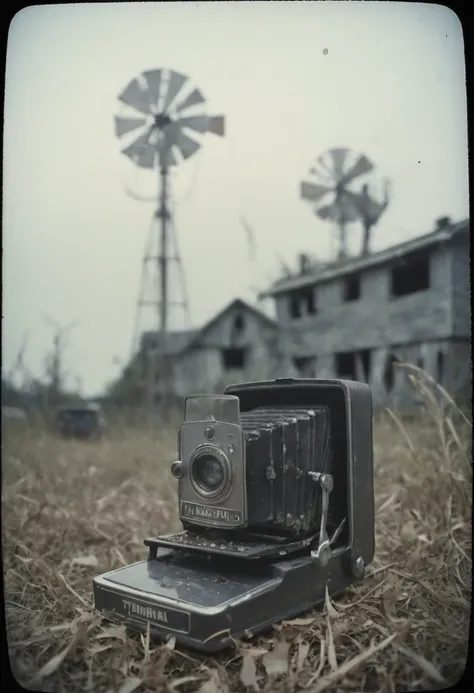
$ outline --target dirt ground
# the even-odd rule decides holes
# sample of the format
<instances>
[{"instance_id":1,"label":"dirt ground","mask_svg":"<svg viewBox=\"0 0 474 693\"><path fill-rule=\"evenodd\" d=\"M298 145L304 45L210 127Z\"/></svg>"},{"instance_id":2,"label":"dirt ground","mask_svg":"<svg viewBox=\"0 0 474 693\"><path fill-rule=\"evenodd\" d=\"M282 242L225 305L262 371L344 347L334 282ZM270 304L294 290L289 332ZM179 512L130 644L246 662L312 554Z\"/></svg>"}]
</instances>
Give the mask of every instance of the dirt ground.
<instances>
[{"instance_id":1,"label":"dirt ground","mask_svg":"<svg viewBox=\"0 0 474 693\"><path fill-rule=\"evenodd\" d=\"M276 624L271 634L245 643L238 642L218 656L205 656L178 646L172 638L166 645L149 642L145 636L130 633L99 618L93 609L92 578L98 574L147 557L143 538L178 527L175 485L169 474L169 464L176 456L176 430L155 434L136 428L112 428L105 440L93 443L66 442L36 428L23 433L5 428L3 440L2 495L3 565L9 652L14 675L23 686L46 691L122 691L169 691L210 693L252 691L397 691L437 689L454 684L464 672L468 645L471 593L472 427L446 399L441 405L427 394L427 412L417 420L403 422L388 411L375 423L376 555L364 582L348 589L343 597L292 621Z\"/></svg>"}]
</instances>

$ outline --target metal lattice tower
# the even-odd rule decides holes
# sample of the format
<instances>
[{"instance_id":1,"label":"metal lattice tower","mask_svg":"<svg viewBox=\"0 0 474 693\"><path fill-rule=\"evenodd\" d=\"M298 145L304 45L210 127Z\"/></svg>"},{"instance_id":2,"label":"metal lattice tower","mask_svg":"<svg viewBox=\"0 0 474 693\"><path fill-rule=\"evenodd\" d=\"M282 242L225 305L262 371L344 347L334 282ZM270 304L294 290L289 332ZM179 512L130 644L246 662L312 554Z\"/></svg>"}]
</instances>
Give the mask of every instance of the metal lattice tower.
<instances>
[{"instance_id":1,"label":"metal lattice tower","mask_svg":"<svg viewBox=\"0 0 474 693\"><path fill-rule=\"evenodd\" d=\"M151 323L159 326L161 348L166 350L166 334L173 327L173 323L186 329L190 327L190 317L189 304L184 267L179 250L178 240L172 214L168 208L166 197L167 191L166 181L161 189L164 193L162 203L153 214L142 264L140 283L131 348L131 356L134 356L139 348L140 333L144 331L144 326L150 322L145 319L145 313L151 313L152 317ZM152 348L148 361L148 380L156 378L156 370L154 366L159 366L153 356Z\"/></svg>"}]
</instances>

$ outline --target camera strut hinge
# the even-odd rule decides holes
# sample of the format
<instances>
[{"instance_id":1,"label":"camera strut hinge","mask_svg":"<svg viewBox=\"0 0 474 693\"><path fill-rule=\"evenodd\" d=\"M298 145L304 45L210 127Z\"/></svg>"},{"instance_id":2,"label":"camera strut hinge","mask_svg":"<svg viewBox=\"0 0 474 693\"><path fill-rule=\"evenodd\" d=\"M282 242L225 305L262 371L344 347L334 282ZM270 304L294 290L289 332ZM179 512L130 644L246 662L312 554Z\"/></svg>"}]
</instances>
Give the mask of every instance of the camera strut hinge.
<instances>
[{"instance_id":1,"label":"camera strut hinge","mask_svg":"<svg viewBox=\"0 0 474 693\"><path fill-rule=\"evenodd\" d=\"M315 472L309 472L309 476L320 485L322 493L321 519L319 537L319 544L317 549L311 551L311 558L319 562L322 566L326 566L331 556L330 540L328 536L326 527L327 523L329 504L329 495L333 488L333 478L330 474L326 474Z\"/></svg>"}]
</instances>

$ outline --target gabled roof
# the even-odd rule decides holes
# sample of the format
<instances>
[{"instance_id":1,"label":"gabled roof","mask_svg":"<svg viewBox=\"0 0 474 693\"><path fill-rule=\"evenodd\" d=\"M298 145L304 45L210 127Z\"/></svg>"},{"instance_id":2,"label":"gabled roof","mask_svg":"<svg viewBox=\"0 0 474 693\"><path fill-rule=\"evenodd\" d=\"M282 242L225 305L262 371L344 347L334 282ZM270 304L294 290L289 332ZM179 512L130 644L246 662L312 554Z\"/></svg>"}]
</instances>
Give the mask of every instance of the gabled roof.
<instances>
[{"instance_id":1,"label":"gabled roof","mask_svg":"<svg viewBox=\"0 0 474 693\"><path fill-rule=\"evenodd\" d=\"M168 332L166 338L166 353L171 356L177 355L194 346L198 346L203 336L231 310L236 308L254 315L260 320L269 326L278 329L277 323L260 311L244 301L240 299L234 299L199 329ZM142 334L140 350L145 350L152 340L153 347L160 351L161 334L156 331L149 331Z\"/></svg>"},{"instance_id":2,"label":"gabled roof","mask_svg":"<svg viewBox=\"0 0 474 693\"><path fill-rule=\"evenodd\" d=\"M190 330L173 331L169 331L166 336L166 353L169 355L174 355L183 351L199 331L198 329L188 329ZM162 339L159 331L148 331L143 334L141 339L140 350L145 350L149 347L155 348L161 351L160 347Z\"/></svg>"},{"instance_id":3,"label":"gabled roof","mask_svg":"<svg viewBox=\"0 0 474 693\"><path fill-rule=\"evenodd\" d=\"M244 301L240 299L234 299L210 320L202 326L202 327L188 344L185 349L195 346L198 346L200 341L211 328L217 323L231 310L235 308L253 314L256 318L264 323L268 326L277 330L278 326L277 323L262 312Z\"/></svg>"},{"instance_id":4,"label":"gabled roof","mask_svg":"<svg viewBox=\"0 0 474 693\"><path fill-rule=\"evenodd\" d=\"M287 278L283 278L277 281L266 291L262 293L262 297L273 296L293 290L316 285L346 274L357 272L362 272L372 267L381 265L399 258L409 253L444 243L450 240L456 235L469 232L469 218L459 222L398 244L364 257L353 257L317 268L313 271Z\"/></svg>"}]
</instances>

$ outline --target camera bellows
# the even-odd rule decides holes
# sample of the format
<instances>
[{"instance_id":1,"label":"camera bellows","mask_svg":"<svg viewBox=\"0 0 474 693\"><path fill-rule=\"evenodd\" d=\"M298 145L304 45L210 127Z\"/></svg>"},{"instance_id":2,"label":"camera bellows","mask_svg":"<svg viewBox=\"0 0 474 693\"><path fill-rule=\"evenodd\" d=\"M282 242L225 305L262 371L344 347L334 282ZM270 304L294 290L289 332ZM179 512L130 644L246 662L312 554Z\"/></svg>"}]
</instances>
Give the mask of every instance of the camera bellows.
<instances>
[{"instance_id":1,"label":"camera bellows","mask_svg":"<svg viewBox=\"0 0 474 693\"><path fill-rule=\"evenodd\" d=\"M305 533L318 530L321 516L321 489L311 478L310 472L331 473L331 439L329 407L323 406L310 408L260 408L240 413L241 423L245 441L248 526L261 530L295 534Z\"/></svg>"}]
</instances>

